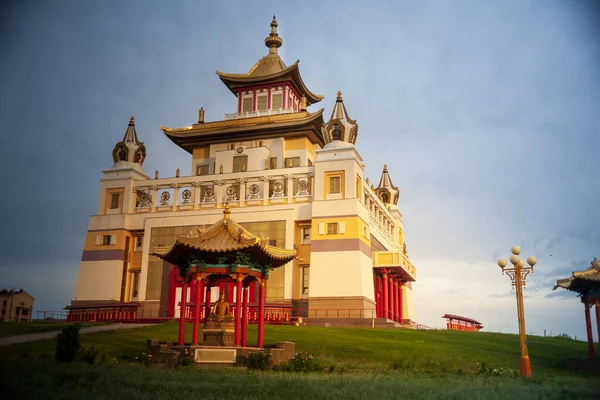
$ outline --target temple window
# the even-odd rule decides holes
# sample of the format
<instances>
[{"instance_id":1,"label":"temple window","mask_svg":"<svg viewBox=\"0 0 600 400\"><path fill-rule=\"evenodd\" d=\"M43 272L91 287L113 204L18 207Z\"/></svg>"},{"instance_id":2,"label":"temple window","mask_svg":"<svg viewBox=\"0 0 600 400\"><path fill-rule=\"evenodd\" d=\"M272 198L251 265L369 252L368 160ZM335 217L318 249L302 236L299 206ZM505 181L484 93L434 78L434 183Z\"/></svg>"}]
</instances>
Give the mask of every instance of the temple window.
<instances>
[{"instance_id":1,"label":"temple window","mask_svg":"<svg viewBox=\"0 0 600 400\"><path fill-rule=\"evenodd\" d=\"M302 276L302 297L304 298L308 297L309 291L309 266L307 265L305 266L301 266Z\"/></svg>"},{"instance_id":2,"label":"temple window","mask_svg":"<svg viewBox=\"0 0 600 400\"><path fill-rule=\"evenodd\" d=\"M113 193L112 192L111 197L110 209L117 209L119 208L120 198L120 193Z\"/></svg>"},{"instance_id":3,"label":"temple window","mask_svg":"<svg viewBox=\"0 0 600 400\"><path fill-rule=\"evenodd\" d=\"M272 169L277 169L277 157L271 157L269 160L269 168Z\"/></svg>"},{"instance_id":4,"label":"temple window","mask_svg":"<svg viewBox=\"0 0 600 400\"><path fill-rule=\"evenodd\" d=\"M242 99L242 112L251 112L253 111L252 106L253 108L253 101L252 97L247 97Z\"/></svg>"},{"instance_id":5,"label":"temple window","mask_svg":"<svg viewBox=\"0 0 600 400\"><path fill-rule=\"evenodd\" d=\"M311 228L309 227L305 228L301 228L301 244L310 244L311 242Z\"/></svg>"},{"instance_id":6,"label":"temple window","mask_svg":"<svg viewBox=\"0 0 600 400\"><path fill-rule=\"evenodd\" d=\"M257 97L257 110L260 111L266 111L267 109L267 102L268 96L266 95L262 95Z\"/></svg>"},{"instance_id":7,"label":"temple window","mask_svg":"<svg viewBox=\"0 0 600 400\"><path fill-rule=\"evenodd\" d=\"M103 235L102 238L102 245L110 245L111 239L111 235Z\"/></svg>"},{"instance_id":8,"label":"temple window","mask_svg":"<svg viewBox=\"0 0 600 400\"><path fill-rule=\"evenodd\" d=\"M338 223L327 223L327 235L337 234L338 232Z\"/></svg>"},{"instance_id":9,"label":"temple window","mask_svg":"<svg viewBox=\"0 0 600 400\"><path fill-rule=\"evenodd\" d=\"M272 97L272 105L271 109L274 110L278 110L282 108L282 103L283 97L281 93L277 94L273 94Z\"/></svg>"},{"instance_id":10,"label":"temple window","mask_svg":"<svg viewBox=\"0 0 600 400\"><path fill-rule=\"evenodd\" d=\"M288 168L299 167L300 165L300 157L293 157L289 158L286 158L285 161L285 167Z\"/></svg>"},{"instance_id":11,"label":"temple window","mask_svg":"<svg viewBox=\"0 0 600 400\"><path fill-rule=\"evenodd\" d=\"M329 192L330 194L339 193L341 192L341 177L339 176L333 176L335 177L330 177L330 185Z\"/></svg>"},{"instance_id":12,"label":"temple window","mask_svg":"<svg viewBox=\"0 0 600 400\"><path fill-rule=\"evenodd\" d=\"M209 168L208 164L204 164L206 165L197 165L196 170L196 174L197 176L204 175L208 175L209 173Z\"/></svg>"},{"instance_id":13,"label":"temple window","mask_svg":"<svg viewBox=\"0 0 600 400\"><path fill-rule=\"evenodd\" d=\"M136 244L135 245L135 251L142 251L143 245L143 238L141 235L140 237L136 237L135 240Z\"/></svg>"},{"instance_id":14,"label":"temple window","mask_svg":"<svg viewBox=\"0 0 600 400\"><path fill-rule=\"evenodd\" d=\"M237 157L233 157L233 172L245 172L247 168L247 156L235 156Z\"/></svg>"}]
</instances>

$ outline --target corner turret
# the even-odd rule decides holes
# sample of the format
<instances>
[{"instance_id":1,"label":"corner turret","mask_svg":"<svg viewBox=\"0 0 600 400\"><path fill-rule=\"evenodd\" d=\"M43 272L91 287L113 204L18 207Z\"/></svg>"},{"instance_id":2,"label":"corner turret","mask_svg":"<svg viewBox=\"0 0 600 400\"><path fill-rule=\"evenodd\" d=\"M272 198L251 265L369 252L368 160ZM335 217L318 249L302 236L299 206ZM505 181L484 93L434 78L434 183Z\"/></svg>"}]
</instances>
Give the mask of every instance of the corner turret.
<instances>
[{"instance_id":1,"label":"corner turret","mask_svg":"<svg viewBox=\"0 0 600 400\"><path fill-rule=\"evenodd\" d=\"M352 120L349 116L342 99L342 93L338 91L335 105L330 118L325 127L323 132L325 143L344 142L354 145L358 134L358 125L355 120Z\"/></svg>"},{"instance_id":2,"label":"corner turret","mask_svg":"<svg viewBox=\"0 0 600 400\"><path fill-rule=\"evenodd\" d=\"M379 198L384 204L397 206L400 192L398 187L394 186L392 182L388 172L387 165L384 164L382 175L379 182L378 187L374 189L375 192Z\"/></svg>"},{"instance_id":3,"label":"corner turret","mask_svg":"<svg viewBox=\"0 0 600 400\"><path fill-rule=\"evenodd\" d=\"M142 166L146 156L146 150L143 142L140 142L137 136L135 126L134 117L131 116L126 132L122 140L115 145L112 154L114 164L112 168L133 168L143 173Z\"/></svg>"}]
</instances>

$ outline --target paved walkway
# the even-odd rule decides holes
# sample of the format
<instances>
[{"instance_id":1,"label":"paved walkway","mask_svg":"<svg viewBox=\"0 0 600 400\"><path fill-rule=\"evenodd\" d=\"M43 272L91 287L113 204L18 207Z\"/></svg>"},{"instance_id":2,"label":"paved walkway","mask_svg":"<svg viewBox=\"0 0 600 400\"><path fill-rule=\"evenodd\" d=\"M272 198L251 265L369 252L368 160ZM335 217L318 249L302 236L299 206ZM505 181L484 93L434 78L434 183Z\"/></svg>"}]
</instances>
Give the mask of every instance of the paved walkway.
<instances>
[{"instance_id":1,"label":"paved walkway","mask_svg":"<svg viewBox=\"0 0 600 400\"><path fill-rule=\"evenodd\" d=\"M0 337L0 346L42 340L53 339L62 331L52 331L50 332L44 332L27 334L4 337ZM127 329L150 326L154 325L156 324L130 324L116 323L118 324L96 325L98 326L85 327L80 329L80 333L83 334L120 329Z\"/></svg>"}]
</instances>

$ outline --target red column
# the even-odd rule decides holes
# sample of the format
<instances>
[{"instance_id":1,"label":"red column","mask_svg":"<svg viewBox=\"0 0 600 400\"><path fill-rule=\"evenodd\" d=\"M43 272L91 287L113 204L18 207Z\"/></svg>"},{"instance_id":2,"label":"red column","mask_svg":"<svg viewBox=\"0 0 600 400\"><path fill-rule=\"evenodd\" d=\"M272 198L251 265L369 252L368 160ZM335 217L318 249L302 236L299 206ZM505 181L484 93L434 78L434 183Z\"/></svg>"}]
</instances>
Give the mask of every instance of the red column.
<instances>
[{"instance_id":1,"label":"red column","mask_svg":"<svg viewBox=\"0 0 600 400\"><path fill-rule=\"evenodd\" d=\"M584 302L586 327L588 344L588 352L590 357L594 357L594 349L593 336L591 323L590 308L588 301Z\"/></svg>"},{"instance_id":2,"label":"red column","mask_svg":"<svg viewBox=\"0 0 600 400\"><path fill-rule=\"evenodd\" d=\"M256 88L253 92L253 111L256 112L257 110L257 90Z\"/></svg>"},{"instance_id":3,"label":"red column","mask_svg":"<svg viewBox=\"0 0 600 400\"><path fill-rule=\"evenodd\" d=\"M403 294L404 282L400 281L402 282L399 282L399 293L398 291L399 297L399 303L398 301L399 307L399 313L398 311L399 317L399 322L402 323L403 323L404 316L403 313Z\"/></svg>"},{"instance_id":4,"label":"red column","mask_svg":"<svg viewBox=\"0 0 600 400\"><path fill-rule=\"evenodd\" d=\"M241 344L241 308L242 286L242 277L239 273L237 277L236 298L235 321L234 346L235 345L237 346Z\"/></svg>"},{"instance_id":5,"label":"red column","mask_svg":"<svg viewBox=\"0 0 600 400\"><path fill-rule=\"evenodd\" d=\"M381 277L378 275L376 275L374 281L375 290L374 290L376 302L376 314L377 318L381 318L382 314L382 298L380 289L381 287Z\"/></svg>"},{"instance_id":6,"label":"red column","mask_svg":"<svg viewBox=\"0 0 600 400\"><path fill-rule=\"evenodd\" d=\"M242 111L242 92L238 92L238 113L241 113Z\"/></svg>"},{"instance_id":7,"label":"red column","mask_svg":"<svg viewBox=\"0 0 600 400\"><path fill-rule=\"evenodd\" d=\"M247 343L247 337L248 315L248 287L244 287L243 290L243 297L242 320L242 330L241 345L242 347L246 347Z\"/></svg>"},{"instance_id":8,"label":"red column","mask_svg":"<svg viewBox=\"0 0 600 400\"><path fill-rule=\"evenodd\" d=\"M187 283L184 282L182 286L180 306L179 334L179 338L178 342L179 346L184 344L185 332L185 319L187 304L186 299L187 301Z\"/></svg>"},{"instance_id":9,"label":"red column","mask_svg":"<svg viewBox=\"0 0 600 400\"><path fill-rule=\"evenodd\" d=\"M393 310L393 278L389 276L388 283L389 287L388 292L388 302L389 300L388 308L389 312L388 314L388 318L392 320L394 319Z\"/></svg>"},{"instance_id":10,"label":"red column","mask_svg":"<svg viewBox=\"0 0 600 400\"><path fill-rule=\"evenodd\" d=\"M200 311L201 304L201 300L203 293L203 285L201 280L195 278L195 284L196 288L195 293L196 295L194 301L195 304L194 307L193 326L192 345L198 345L199 335Z\"/></svg>"},{"instance_id":11,"label":"red column","mask_svg":"<svg viewBox=\"0 0 600 400\"><path fill-rule=\"evenodd\" d=\"M270 110L271 110L272 104L272 87L269 87L268 90L268 102L267 109Z\"/></svg>"},{"instance_id":12,"label":"red column","mask_svg":"<svg viewBox=\"0 0 600 400\"><path fill-rule=\"evenodd\" d=\"M396 321L400 323L400 288L401 282L397 281L395 283L395 303L396 317Z\"/></svg>"},{"instance_id":13,"label":"red column","mask_svg":"<svg viewBox=\"0 0 600 400\"><path fill-rule=\"evenodd\" d=\"M261 278L260 282L259 293L259 304L258 327L258 344L257 342L258 347L264 347L264 330L265 308L265 279Z\"/></svg>"},{"instance_id":14,"label":"red column","mask_svg":"<svg viewBox=\"0 0 600 400\"><path fill-rule=\"evenodd\" d=\"M599 348L600 346L600 312L599 305L600 307L600 302L596 302L595 308L596 320L597 326L598 340Z\"/></svg>"},{"instance_id":15,"label":"red column","mask_svg":"<svg viewBox=\"0 0 600 400\"><path fill-rule=\"evenodd\" d=\"M395 278L391 278L390 281L391 290L390 297L391 303L392 303L390 308L391 310L392 316L392 320L396 321L397 319L397 312L396 305L397 295L396 291L397 287L397 282Z\"/></svg>"},{"instance_id":16,"label":"red column","mask_svg":"<svg viewBox=\"0 0 600 400\"><path fill-rule=\"evenodd\" d=\"M211 287L209 286L206 287L205 300L205 321L206 321L211 311Z\"/></svg>"},{"instance_id":17,"label":"red column","mask_svg":"<svg viewBox=\"0 0 600 400\"><path fill-rule=\"evenodd\" d=\"M387 318L388 314L388 280L387 271L384 269L382 269L383 277L382 287L383 291L382 312L382 316L383 318Z\"/></svg>"}]
</instances>

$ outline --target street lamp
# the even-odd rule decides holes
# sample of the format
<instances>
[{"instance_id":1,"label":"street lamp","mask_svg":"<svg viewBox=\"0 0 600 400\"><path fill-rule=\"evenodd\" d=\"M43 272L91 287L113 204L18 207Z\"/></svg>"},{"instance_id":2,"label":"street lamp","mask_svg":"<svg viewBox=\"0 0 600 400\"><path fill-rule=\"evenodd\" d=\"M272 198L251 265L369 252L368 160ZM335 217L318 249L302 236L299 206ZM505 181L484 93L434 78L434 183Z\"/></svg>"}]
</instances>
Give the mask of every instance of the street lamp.
<instances>
[{"instance_id":1,"label":"street lamp","mask_svg":"<svg viewBox=\"0 0 600 400\"><path fill-rule=\"evenodd\" d=\"M532 377L532 372L526 344L526 337L523 298L523 289L527 275L534 270L534 266L537 262L536 256L531 256L527 258L528 267L525 266L525 262L519 257L521 250L520 246L513 246L511 250L512 254L509 259L511 264L513 264L513 268L506 268L508 263L506 259L502 258L498 259L497 264L502 270L503 274L505 273L511 278L512 286L516 288L517 309L518 313L519 331L521 352L520 367L521 376Z\"/></svg>"}]
</instances>

